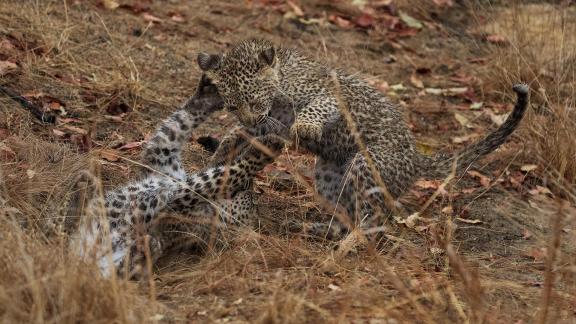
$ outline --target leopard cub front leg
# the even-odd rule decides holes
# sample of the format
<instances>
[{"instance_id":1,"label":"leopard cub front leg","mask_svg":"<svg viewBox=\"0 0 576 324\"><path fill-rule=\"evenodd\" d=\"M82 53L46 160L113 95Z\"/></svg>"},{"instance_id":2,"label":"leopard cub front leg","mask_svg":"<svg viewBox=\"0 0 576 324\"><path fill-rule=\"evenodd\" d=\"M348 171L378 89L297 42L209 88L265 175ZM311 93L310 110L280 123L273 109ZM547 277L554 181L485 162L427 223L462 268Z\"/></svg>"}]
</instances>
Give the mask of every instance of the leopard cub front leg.
<instances>
[{"instance_id":1,"label":"leopard cub front leg","mask_svg":"<svg viewBox=\"0 0 576 324\"><path fill-rule=\"evenodd\" d=\"M295 120L290 130L291 135L295 140L302 141L310 140L318 142L322 137L324 128L329 124L337 120L339 116L337 103L335 98L331 96L326 96L324 97L318 97L314 99L305 107L301 111L297 112Z\"/></svg>"}]
</instances>

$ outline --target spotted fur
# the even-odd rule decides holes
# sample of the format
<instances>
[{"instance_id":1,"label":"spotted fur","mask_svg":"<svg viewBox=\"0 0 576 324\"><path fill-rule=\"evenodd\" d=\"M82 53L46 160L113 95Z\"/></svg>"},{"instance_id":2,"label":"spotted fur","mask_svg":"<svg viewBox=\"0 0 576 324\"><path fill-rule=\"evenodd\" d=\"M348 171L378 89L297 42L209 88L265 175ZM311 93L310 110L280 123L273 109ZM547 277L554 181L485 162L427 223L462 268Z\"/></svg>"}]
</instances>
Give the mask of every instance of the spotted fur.
<instances>
[{"instance_id":1,"label":"spotted fur","mask_svg":"<svg viewBox=\"0 0 576 324\"><path fill-rule=\"evenodd\" d=\"M194 97L162 123L145 146L142 157L142 179L105 193L104 199L92 199L87 209L88 216L80 226L74 246L82 256L96 256L101 272L106 275L115 270L125 270L131 275L137 273L148 251L151 261L156 260L165 250L182 241L183 234L192 232L205 237L208 223L220 225L247 223L253 214L250 188L253 176L267 164L272 161L273 157L282 147L282 140L273 134L257 138L271 150L272 155L267 155L253 146L247 146L226 165L213 165L193 174L186 173L183 168L181 158L182 147L189 139L193 130L214 111L222 107L222 102L213 85L203 78ZM164 212L182 215L187 222L168 223L159 216Z\"/></svg>"},{"instance_id":2,"label":"spotted fur","mask_svg":"<svg viewBox=\"0 0 576 324\"><path fill-rule=\"evenodd\" d=\"M515 85L514 90L519 97L512 114L502 126L483 140L455 154L439 154L433 157L423 156L416 148L413 137L402 117L402 111L374 88L357 77L336 69L332 69L307 58L296 50L278 47L265 40L247 40L239 43L223 54L198 54L198 65L215 84L222 96L225 108L235 113L248 132L253 131L272 120L290 129L290 136L303 147L317 156L315 172L315 183L318 193L331 202L344 207L357 225L373 223L376 210L385 210L385 194L387 190L394 199L406 192L418 177L440 177L447 174L453 161L457 159L457 172L469 167L476 159L493 151L517 128L527 106L528 90L527 85ZM223 155L226 148L222 147L216 156ZM373 174L371 165L375 166L379 177ZM362 153L359 147L365 147L367 155ZM322 224L311 227L326 229ZM385 183L382 187L379 178Z\"/></svg>"}]
</instances>

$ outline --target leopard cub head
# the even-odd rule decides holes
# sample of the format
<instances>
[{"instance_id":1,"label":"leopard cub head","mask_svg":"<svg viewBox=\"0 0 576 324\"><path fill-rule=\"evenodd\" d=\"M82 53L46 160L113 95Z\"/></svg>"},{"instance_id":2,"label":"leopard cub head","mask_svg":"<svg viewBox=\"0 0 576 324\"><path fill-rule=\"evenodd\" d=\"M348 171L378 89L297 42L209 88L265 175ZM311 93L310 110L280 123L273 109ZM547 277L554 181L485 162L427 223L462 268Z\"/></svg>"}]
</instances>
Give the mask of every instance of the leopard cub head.
<instances>
[{"instance_id":1,"label":"leopard cub head","mask_svg":"<svg viewBox=\"0 0 576 324\"><path fill-rule=\"evenodd\" d=\"M197 58L198 64L205 74L216 86L224 102L224 107L235 114L244 125L252 127L264 122L269 113L274 98L279 90L279 75L277 53L272 43L264 40L246 40L234 46L224 54L214 54L200 53Z\"/></svg>"}]
</instances>

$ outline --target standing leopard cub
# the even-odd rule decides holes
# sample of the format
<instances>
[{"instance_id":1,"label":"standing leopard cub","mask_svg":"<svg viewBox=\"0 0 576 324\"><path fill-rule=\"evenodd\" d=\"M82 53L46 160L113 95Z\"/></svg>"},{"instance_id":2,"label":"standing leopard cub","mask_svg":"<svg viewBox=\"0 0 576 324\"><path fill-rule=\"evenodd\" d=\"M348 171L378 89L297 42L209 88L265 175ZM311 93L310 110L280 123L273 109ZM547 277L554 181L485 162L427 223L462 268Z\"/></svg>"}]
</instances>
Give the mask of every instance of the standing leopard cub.
<instances>
[{"instance_id":1,"label":"standing leopard cub","mask_svg":"<svg viewBox=\"0 0 576 324\"><path fill-rule=\"evenodd\" d=\"M416 149L414 139L402 117L401 109L364 81L337 69L332 69L305 57L296 50L276 46L266 40L247 40L239 43L223 54L198 54L198 65L216 86L224 102L224 107L233 112L244 126L244 131L257 136L271 130L270 125L280 125L290 128L285 134L298 141L299 145L317 156L315 171L315 186L318 193L331 203L344 207L358 225L370 223L377 210L385 209L386 191L395 199L407 191L418 177L441 177L448 174L455 160L458 173L464 171L476 160L498 148L518 126L527 107L528 89L527 85L517 85L513 88L518 97L514 110L502 126L480 141L455 154L441 154L431 157L423 155ZM227 154L226 149L241 140L236 133L230 133L214 156L220 159ZM317 224L311 230L324 235L329 229L328 225ZM331 229L338 231L339 225Z\"/></svg>"}]
</instances>

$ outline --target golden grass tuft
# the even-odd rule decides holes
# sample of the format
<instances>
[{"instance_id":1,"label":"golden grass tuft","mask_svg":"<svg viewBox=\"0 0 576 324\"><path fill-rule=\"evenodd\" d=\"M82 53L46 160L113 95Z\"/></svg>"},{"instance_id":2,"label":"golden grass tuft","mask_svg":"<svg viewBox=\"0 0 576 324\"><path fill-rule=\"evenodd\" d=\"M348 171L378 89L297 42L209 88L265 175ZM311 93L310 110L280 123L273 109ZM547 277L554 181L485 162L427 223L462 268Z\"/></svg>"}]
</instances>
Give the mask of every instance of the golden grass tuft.
<instances>
[{"instance_id":1,"label":"golden grass tuft","mask_svg":"<svg viewBox=\"0 0 576 324\"><path fill-rule=\"evenodd\" d=\"M73 257L69 256L64 238L48 240L37 232L23 230L16 220L3 218L0 222L0 279L0 316L5 323L44 323L55 322L59 323L100 322L143 322L150 321L159 309L159 305L152 303L143 295L137 294L138 290L134 283L102 279L99 274L97 268L81 263Z\"/></svg>"}]
</instances>

